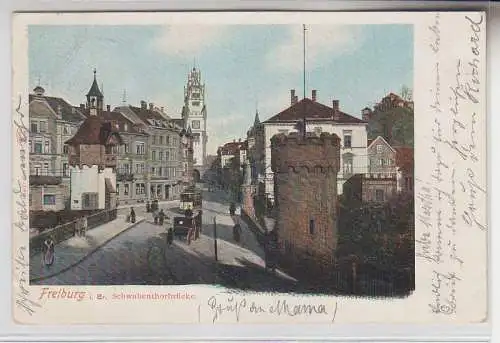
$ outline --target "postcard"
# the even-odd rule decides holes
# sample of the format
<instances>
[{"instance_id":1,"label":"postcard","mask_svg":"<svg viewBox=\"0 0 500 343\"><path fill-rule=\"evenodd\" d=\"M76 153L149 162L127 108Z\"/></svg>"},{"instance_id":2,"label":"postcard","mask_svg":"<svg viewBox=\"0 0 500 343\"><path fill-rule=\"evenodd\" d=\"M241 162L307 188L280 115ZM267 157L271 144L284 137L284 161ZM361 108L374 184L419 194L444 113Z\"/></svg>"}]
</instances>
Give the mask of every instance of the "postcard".
<instances>
[{"instance_id":1,"label":"postcard","mask_svg":"<svg viewBox=\"0 0 500 343\"><path fill-rule=\"evenodd\" d=\"M13 15L13 133L12 312L15 323L38 325L97 324L215 324L478 323L488 320L487 300L486 67L486 20L484 12L300 13L275 12L125 13L18 13Z\"/></svg>"}]
</instances>

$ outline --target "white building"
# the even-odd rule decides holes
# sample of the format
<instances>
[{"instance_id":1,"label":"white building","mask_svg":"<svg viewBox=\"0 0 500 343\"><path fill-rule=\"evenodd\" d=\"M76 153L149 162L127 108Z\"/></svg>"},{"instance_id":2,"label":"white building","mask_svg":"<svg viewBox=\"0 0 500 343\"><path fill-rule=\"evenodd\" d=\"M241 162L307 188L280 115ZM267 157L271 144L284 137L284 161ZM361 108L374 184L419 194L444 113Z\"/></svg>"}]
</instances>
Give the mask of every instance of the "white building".
<instances>
[{"instance_id":1,"label":"white building","mask_svg":"<svg viewBox=\"0 0 500 343\"><path fill-rule=\"evenodd\" d=\"M367 142L367 122L340 111L339 100L333 100L331 108L316 101L317 91L313 90L311 99L307 98L298 101L294 90L291 90L291 106L261 123L263 127L264 143L264 170L259 175L265 183L265 191L271 201L274 201L274 184L273 173L271 169L271 145L270 141L273 136L280 133L288 133L298 130L298 126L303 125L304 112L306 116L306 131L319 134L323 132L334 133L341 139L341 168L338 174L337 188L340 195L345 181L355 174L366 173L368 169Z\"/></svg>"},{"instance_id":2,"label":"white building","mask_svg":"<svg viewBox=\"0 0 500 343\"><path fill-rule=\"evenodd\" d=\"M113 148L122 144L122 139L111 123L103 121L101 117L103 110L103 96L98 87L94 72L94 81L87 96L87 109L90 114L78 129L74 136L65 142L68 147L68 157L70 172L70 206L72 210L91 210L116 208L116 179L117 151Z\"/></svg>"},{"instance_id":3,"label":"white building","mask_svg":"<svg viewBox=\"0 0 500 343\"><path fill-rule=\"evenodd\" d=\"M191 128L193 139L193 162L194 166L193 170L195 183L201 178L207 169L206 160L207 151L206 147L208 139L207 132L207 117L205 84L201 82L201 72L194 67L189 74L187 84L184 88L184 104L182 112L182 118L184 121L184 128Z\"/></svg>"}]
</instances>

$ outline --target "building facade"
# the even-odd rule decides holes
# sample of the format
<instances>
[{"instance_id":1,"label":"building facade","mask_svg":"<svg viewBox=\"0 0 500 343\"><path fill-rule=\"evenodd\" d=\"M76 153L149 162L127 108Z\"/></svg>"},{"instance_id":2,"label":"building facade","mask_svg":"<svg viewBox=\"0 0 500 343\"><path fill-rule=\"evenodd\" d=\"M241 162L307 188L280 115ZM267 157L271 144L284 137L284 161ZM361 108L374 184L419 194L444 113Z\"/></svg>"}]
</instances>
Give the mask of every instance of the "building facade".
<instances>
[{"instance_id":1,"label":"building facade","mask_svg":"<svg viewBox=\"0 0 500 343\"><path fill-rule=\"evenodd\" d=\"M73 107L62 98L47 96L43 87L37 86L29 97L30 130L29 134L30 184L30 211L58 211L69 207L70 174L68 160L68 152L63 143L72 136L86 117L79 109Z\"/></svg>"},{"instance_id":2,"label":"building facade","mask_svg":"<svg viewBox=\"0 0 500 343\"><path fill-rule=\"evenodd\" d=\"M381 136L377 136L373 141L369 142L368 149L367 148L369 164L368 173L382 176L387 177L396 177L396 150Z\"/></svg>"},{"instance_id":3,"label":"building facade","mask_svg":"<svg viewBox=\"0 0 500 343\"><path fill-rule=\"evenodd\" d=\"M145 188L139 183L139 192L145 191L145 198L149 200L171 200L178 199L183 189L182 183L183 181L182 173L183 169L182 160L183 160L180 134L182 130L177 124L160 109L156 108L152 102L148 105L145 101L141 101L141 107L129 106L120 106L113 110L121 114L127 119L139 127L143 128L148 137L148 141L136 141L135 146L131 147L136 156L142 156L144 159L144 167L146 171ZM142 163L136 163L135 167L139 166L139 172L142 171ZM133 191L137 192L137 188Z\"/></svg>"},{"instance_id":4,"label":"building facade","mask_svg":"<svg viewBox=\"0 0 500 343\"><path fill-rule=\"evenodd\" d=\"M182 112L182 118L184 121L184 129L190 127L192 131L193 143L193 149L194 177L196 183L204 176L204 174L207 169L206 161L207 151L206 146L208 141L207 128L207 114L206 99L205 84L202 82L200 69L194 68L189 72L187 83L184 89L184 104Z\"/></svg>"},{"instance_id":5,"label":"building facade","mask_svg":"<svg viewBox=\"0 0 500 343\"><path fill-rule=\"evenodd\" d=\"M122 139L110 122L104 121L102 117L104 102L104 98L98 87L94 70L94 80L87 96L86 109L89 115L78 129L74 136L65 142L68 147L68 159L70 167L71 182L70 201L72 210L83 210L112 209L117 207L116 186L117 147L123 143Z\"/></svg>"},{"instance_id":6,"label":"building facade","mask_svg":"<svg viewBox=\"0 0 500 343\"><path fill-rule=\"evenodd\" d=\"M333 99L331 107L317 102L317 92L313 89L311 99L307 98L298 101L294 90L291 90L291 106L262 123L262 131L263 142L260 147L264 152L256 152L257 157L263 155L264 162L262 168L266 196L274 203L274 180L271 168L271 153L270 140L274 135L282 133L286 134L298 131L298 126L303 123L304 112L306 116L306 131L318 135L322 133L331 133L341 138L341 162L337 182L337 189L341 194L343 184L353 175L359 173L366 173L368 169L367 146L367 131L366 122L341 111L339 101Z\"/></svg>"},{"instance_id":7,"label":"building facade","mask_svg":"<svg viewBox=\"0 0 500 343\"><path fill-rule=\"evenodd\" d=\"M277 233L279 245L284 263L302 270L320 274L329 270L335 263L334 259L337 242L337 219L338 215L337 192L337 177L340 166L340 139L336 134L323 133L319 136L309 132L306 137L296 133L275 135L271 140L272 168L275 180L275 193L276 225L274 229Z\"/></svg>"},{"instance_id":8,"label":"building facade","mask_svg":"<svg viewBox=\"0 0 500 343\"><path fill-rule=\"evenodd\" d=\"M378 173L376 174L356 174L346 181L343 186L343 195L346 202L349 206L356 207L365 204L381 204L385 203L397 194L397 183L395 174L388 174Z\"/></svg>"}]
</instances>

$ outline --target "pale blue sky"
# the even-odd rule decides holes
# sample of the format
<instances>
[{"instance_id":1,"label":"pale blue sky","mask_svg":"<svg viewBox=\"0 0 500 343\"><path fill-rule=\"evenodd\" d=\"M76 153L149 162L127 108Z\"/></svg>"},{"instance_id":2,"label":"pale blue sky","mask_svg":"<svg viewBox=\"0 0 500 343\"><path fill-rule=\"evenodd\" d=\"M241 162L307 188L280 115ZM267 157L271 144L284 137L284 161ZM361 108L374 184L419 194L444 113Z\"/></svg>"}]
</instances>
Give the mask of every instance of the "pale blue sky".
<instances>
[{"instance_id":1,"label":"pale blue sky","mask_svg":"<svg viewBox=\"0 0 500 343\"><path fill-rule=\"evenodd\" d=\"M289 106L290 89L295 88L300 98L302 97L302 25L280 25L198 26L178 25L173 27L157 26L30 26L29 31L29 64L31 89L40 81L48 95L63 97L74 105L83 103L93 77L92 69L96 67L99 84L104 86L105 103L114 107L122 104L123 92L127 93L127 104L138 105L141 99L165 107L171 117L179 117L183 101L183 89L189 70L195 62L200 69L207 88L208 130L209 134L208 153L215 154L217 146L236 138L245 138L246 132L253 122L256 106L262 121ZM413 88L413 27L409 25L313 26L309 27L307 39L307 98L312 88L318 90L318 101L330 106L332 99L339 99L342 111L358 116L362 108L372 105L390 91L399 92L403 84Z\"/></svg>"}]
</instances>

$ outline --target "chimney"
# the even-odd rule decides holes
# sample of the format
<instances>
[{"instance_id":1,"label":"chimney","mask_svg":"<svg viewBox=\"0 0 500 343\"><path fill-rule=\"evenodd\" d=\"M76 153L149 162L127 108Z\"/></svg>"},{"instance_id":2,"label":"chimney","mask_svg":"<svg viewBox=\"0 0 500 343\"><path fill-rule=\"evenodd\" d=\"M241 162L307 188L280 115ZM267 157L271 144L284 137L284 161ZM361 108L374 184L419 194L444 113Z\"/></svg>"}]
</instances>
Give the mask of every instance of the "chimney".
<instances>
[{"instance_id":1,"label":"chimney","mask_svg":"<svg viewBox=\"0 0 500 343\"><path fill-rule=\"evenodd\" d=\"M293 105L297 103L297 96L295 94L295 89L291 89L290 91L291 97L291 105Z\"/></svg>"},{"instance_id":2,"label":"chimney","mask_svg":"<svg viewBox=\"0 0 500 343\"><path fill-rule=\"evenodd\" d=\"M142 100L140 103L141 105L141 109L147 109L147 103L146 102Z\"/></svg>"},{"instance_id":3,"label":"chimney","mask_svg":"<svg viewBox=\"0 0 500 343\"><path fill-rule=\"evenodd\" d=\"M334 120L338 120L340 117L339 104L339 100L333 100L332 103L333 112L333 116Z\"/></svg>"},{"instance_id":4,"label":"chimney","mask_svg":"<svg viewBox=\"0 0 500 343\"><path fill-rule=\"evenodd\" d=\"M317 90L312 90L312 101L316 102L317 98Z\"/></svg>"},{"instance_id":5,"label":"chimney","mask_svg":"<svg viewBox=\"0 0 500 343\"><path fill-rule=\"evenodd\" d=\"M149 103L149 110L153 110L154 108L154 103Z\"/></svg>"},{"instance_id":6,"label":"chimney","mask_svg":"<svg viewBox=\"0 0 500 343\"><path fill-rule=\"evenodd\" d=\"M106 104L107 112L108 112L112 111L111 110L109 103L107 106Z\"/></svg>"},{"instance_id":7,"label":"chimney","mask_svg":"<svg viewBox=\"0 0 500 343\"><path fill-rule=\"evenodd\" d=\"M371 113L372 113L371 109L367 108L364 108L361 112L362 116L362 120L365 121L369 121L371 118Z\"/></svg>"}]
</instances>

